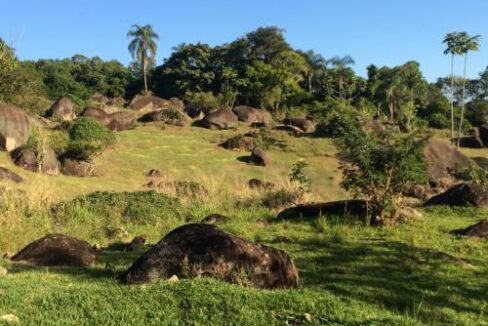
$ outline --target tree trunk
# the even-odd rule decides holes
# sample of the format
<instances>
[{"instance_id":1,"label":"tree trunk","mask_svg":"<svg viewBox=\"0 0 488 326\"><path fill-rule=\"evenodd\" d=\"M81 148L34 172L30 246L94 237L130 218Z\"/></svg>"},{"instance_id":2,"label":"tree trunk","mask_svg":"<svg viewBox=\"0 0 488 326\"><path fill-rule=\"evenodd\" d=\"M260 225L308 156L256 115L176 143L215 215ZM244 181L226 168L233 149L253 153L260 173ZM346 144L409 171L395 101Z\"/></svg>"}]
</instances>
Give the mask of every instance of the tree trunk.
<instances>
[{"instance_id":1,"label":"tree trunk","mask_svg":"<svg viewBox=\"0 0 488 326\"><path fill-rule=\"evenodd\" d=\"M457 148L461 147L460 146L460 139L462 135L462 129L464 117L465 105L465 99L466 79L467 59L467 51L464 55L464 62L463 81L462 95L461 106L461 114L459 128L457 143Z\"/></svg>"},{"instance_id":2,"label":"tree trunk","mask_svg":"<svg viewBox=\"0 0 488 326\"><path fill-rule=\"evenodd\" d=\"M454 55L452 52L451 57L451 92L450 96L451 112L451 142L453 145L454 141Z\"/></svg>"},{"instance_id":3,"label":"tree trunk","mask_svg":"<svg viewBox=\"0 0 488 326\"><path fill-rule=\"evenodd\" d=\"M141 60L143 73L144 87L145 91L145 95L149 94L148 93L147 79L146 64L146 60L145 51L142 51L141 56Z\"/></svg>"},{"instance_id":4,"label":"tree trunk","mask_svg":"<svg viewBox=\"0 0 488 326\"><path fill-rule=\"evenodd\" d=\"M309 93L312 94L313 92L312 85L312 81L313 73L310 73L308 77L308 83Z\"/></svg>"}]
</instances>

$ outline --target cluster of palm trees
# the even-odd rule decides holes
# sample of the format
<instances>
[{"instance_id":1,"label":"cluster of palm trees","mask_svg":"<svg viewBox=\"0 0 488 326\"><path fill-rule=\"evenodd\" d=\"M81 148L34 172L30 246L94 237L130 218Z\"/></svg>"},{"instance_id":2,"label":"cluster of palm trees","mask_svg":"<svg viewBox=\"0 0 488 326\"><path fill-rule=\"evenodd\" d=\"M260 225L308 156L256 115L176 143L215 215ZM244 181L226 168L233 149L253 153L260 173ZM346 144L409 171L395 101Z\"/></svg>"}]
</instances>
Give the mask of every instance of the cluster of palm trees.
<instances>
[{"instance_id":1,"label":"cluster of palm trees","mask_svg":"<svg viewBox=\"0 0 488 326\"><path fill-rule=\"evenodd\" d=\"M462 131L462 127L464 120L466 81L466 72L468 51L469 52L479 51L481 35L470 36L467 32L451 32L446 35L443 41L447 46L444 52L447 55L451 55L451 92L450 96L451 114L451 141L454 142L454 68L454 57L457 55L464 57L464 65L462 83L461 111L457 143L457 147L459 148Z\"/></svg>"}]
</instances>

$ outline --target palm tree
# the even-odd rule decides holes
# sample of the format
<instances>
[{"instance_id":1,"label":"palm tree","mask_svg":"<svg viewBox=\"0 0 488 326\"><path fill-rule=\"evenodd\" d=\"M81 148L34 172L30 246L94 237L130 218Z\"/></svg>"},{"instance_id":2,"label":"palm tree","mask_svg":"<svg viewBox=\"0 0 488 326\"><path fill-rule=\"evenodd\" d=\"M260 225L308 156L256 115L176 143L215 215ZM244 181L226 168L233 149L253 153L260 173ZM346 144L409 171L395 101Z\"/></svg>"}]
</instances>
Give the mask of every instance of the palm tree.
<instances>
[{"instance_id":1,"label":"palm tree","mask_svg":"<svg viewBox=\"0 0 488 326\"><path fill-rule=\"evenodd\" d=\"M461 53L463 54L464 58L463 84L462 90L461 113L457 144L458 149L460 145L460 140L462 133L462 127L464 118L465 104L466 77L467 61L467 55L469 51L478 51L480 46L480 42L481 36L477 35L471 37L465 32L460 33L461 41Z\"/></svg>"},{"instance_id":2,"label":"palm tree","mask_svg":"<svg viewBox=\"0 0 488 326\"><path fill-rule=\"evenodd\" d=\"M132 39L129 44L128 49L135 61L136 60L140 60L143 75L145 92L146 94L148 93L147 78L147 69L148 63L153 62L156 54L157 49L157 45L156 41L159 40L159 36L153 29L151 25L140 26L136 24L134 24L127 34L127 37Z\"/></svg>"},{"instance_id":3,"label":"palm tree","mask_svg":"<svg viewBox=\"0 0 488 326\"><path fill-rule=\"evenodd\" d=\"M330 61L331 65L332 63L333 68L339 71L339 97L343 98L343 74L344 70L350 66L355 64L355 62L351 56L347 55L343 57L342 58L337 56L332 58Z\"/></svg>"},{"instance_id":4,"label":"palm tree","mask_svg":"<svg viewBox=\"0 0 488 326\"><path fill-rule=\"evenodd\" d=\"M309 50L305 52L299 52L305 59L310 67L307 78L308 82L308 90L311 95L314 92L312 83L313 79L321 70L325 68L327 63L325 58L321 55L317 53L316 54L313 50Z\"/></svg>"},{"instance_id":5,"label":"palm tree","mask_svg":"<svg viewBox=\"0 0 488 326\"><path fill-rule=\"evenodd\" d=\"M451 54L451 92L450 96L451 116L451 142L454 142L454 56L460 54L461 54L461 37L459 32L451 32L446 35L443 41L448 47L443 51L445 55Z\"/></svg>"}]
</instances>

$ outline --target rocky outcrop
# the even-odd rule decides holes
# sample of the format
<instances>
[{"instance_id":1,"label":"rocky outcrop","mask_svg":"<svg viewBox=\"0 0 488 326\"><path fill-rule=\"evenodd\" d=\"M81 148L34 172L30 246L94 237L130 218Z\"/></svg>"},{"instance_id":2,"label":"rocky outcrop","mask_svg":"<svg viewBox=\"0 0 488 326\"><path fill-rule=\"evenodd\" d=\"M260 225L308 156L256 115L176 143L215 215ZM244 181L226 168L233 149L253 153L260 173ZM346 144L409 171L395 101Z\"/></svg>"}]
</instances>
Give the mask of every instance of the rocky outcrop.
<instances>
[{"instance_id":1,"label":"rocky outcrop","mask_svg":"<svg viewBox=\"0 0 488 326\"><path fill-rule=\"evenodd\" d=\"M311 133L315 131L315 123L305 118L296 118L291 117L284 119L283 122L286 126L287 125L293 126L299 128L302 132L307 133Z\"/></svg>"},{"instance_id":2,"label":"rocky outcrop","mask_svg":"<svg viewBox=\"0 0 488 326\"><path fill-rule=\"evenodd\" d=\"M267 110L263 109L258 109L247 106L238 106L234 107L232 111L237 115L239 121L241 121L253 126L266 126L270 125L273 121L271 114Z\"/></svg>"},{"instance_id":3,"label":"rocky outcrop","mask_svg":"<svg viewBox=\"0 0 488 326\"><path fill-rule=\"evenodd\" d=\"M426 170L429 183L434 187L438 187L443 188L448 187L457 182L457 176L469 167L470 161L468 157L463 154L453 146L445 141L433 138L430 138L427 143L423 153L424 160L426 164Z\"/></svg>"},{"instance_id":4,"label":"rocky outcrop","mask_svg":"<svg viewBox=\"0 0 488 326\"><path fill-rule=\"evenodd\" d=\"M66 97L61 97L55 102L47 112L47 116L51 118L58 119L65 121L71 121L76 118L75 107L74 102L70 99Z\"/></svg>"},{"instance_id":5,"label":"rocky outcrop","mask_svg":"<svg viewBox=\"0 0 488 326\"><path fill-rule=\"evenodd\" d=\"M2 103L0 103L0 150L12 151L26 144L30 134L31 128L31 124L28 116L22 109Z\"/></svg>"},{"instance_id":6,"label":"rocky outcrop","mask_svg":"<svg viewBox=\"0 0 488 326\"><path fill-rule=\"evenodd\" d=\"M450 188L446 191L442 193L432 197L427 201L425 202L424 206L442 205L453 206L465 206L488 207L488 189L481 185L473 183L462 183L454 186Z\"/></svg>"},{"instance_id":7,"label":"rocky outcrop","mask_svg":"<svg viewBox=\"0 0 488 326\"><path fill-rule=\"evenodd\" d=\"M298 286L299 279L297 270L291 258L283 251L262 245L256 244L226 232L216 226L208 224L189 224L177 228L168 234L138 259L134 263L128 270L119 276L119 280L126 284L133 284L149 282L159 279L167 279L175 275L179 278L210 277L241 284L250 284L262 288L293 288Z\"/></svg>"},{"instance_id":8,"label":"rocky outcrop","mask_svg":"<svg viewBox=\"0 0 488 326\"><path fill-rule=\"evenodd\" d=\"M209 113L201 120L196 124L202 127L210 129L231 129L237 127L238 119L236 115L232 111L225 109L221 109Z\"/></svg>"},{"instance_id":9,"label":"rocky outcrop","mask_svg":"<svg viewBox=\"0 0 488 326\"><path fill-rule=\"evenodd\" d=\"M60 163L57 158L56 154L50 147L45 147L42 151L32 148L20 148L12 152L12 158L15 164L20 167L33 172L41 172L50 175L55 175L59 174L60 170Z\"/></svg>"},{"instance_id":10,"label":"rocky outcrop","mask_svg":"<svg viewBox=\"0 0 488 326\"><path fill-rule=\"evenodd\" d=\"M38 266L65 266L84 267L89 266L95 263L97 257L97 253L90 244L85 241L69 236L60 234L49 234L31 243L11 258L15 263L20 261Z\"/></svg>"}]
</instances>

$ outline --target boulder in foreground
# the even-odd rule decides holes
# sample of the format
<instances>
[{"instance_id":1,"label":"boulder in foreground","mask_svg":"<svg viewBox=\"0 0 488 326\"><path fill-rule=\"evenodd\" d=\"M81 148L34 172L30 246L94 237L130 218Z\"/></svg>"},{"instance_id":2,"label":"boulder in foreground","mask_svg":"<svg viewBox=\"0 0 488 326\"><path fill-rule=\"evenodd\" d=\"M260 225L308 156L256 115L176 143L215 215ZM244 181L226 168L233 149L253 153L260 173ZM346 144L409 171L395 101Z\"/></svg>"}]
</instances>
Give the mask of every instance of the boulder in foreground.
<instances>
[{"instance_id":1,"label":"boulder in foreground","mask_svg":"<svg viewBox=\"0 0 488 326\"><path fill-rule=\"evenodd\" d=\"M283 251L266 246L253 243L226 232L216 226L208 224L189 224L177 228L168 234L159 242L145 253L125 272L119 276L119 280L127 284L145 283L159 279L166 279L174 275L180 278L189 278L202 276L211 277L234 283L248 283L261 288L294 288L298 286L298 272L292 259Z\"/></svg>"},{"instance_id":2,"label":"boulder in foreground","mask_svg":"<svg viewBox=\"0 0 488 326\"><path fill-rule=\"evenodd\" d=\"M63 266L84 267L92 265L96 261L97 253L95 249L87 242L70 236L59 234L49 234L31 243L11 258L12 261L22 261L37 266L55 266L59 267Z\"/></svg>"},{"instance_id":3,"label":"boulder in foreground","mask_svg":"<svg viewBox=\"0 0 488 326\"><path fill-rule=\"evenodd\" d=\"M455 206L469 206L484 207L488 206L488 190L484 187L478 184L472 183L462 183L454 186L450 188L446 191L442 193L432 197L427 201L425 202L424 206L442 205Z\"/></svg>"}]
</instances>

